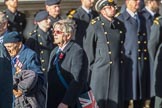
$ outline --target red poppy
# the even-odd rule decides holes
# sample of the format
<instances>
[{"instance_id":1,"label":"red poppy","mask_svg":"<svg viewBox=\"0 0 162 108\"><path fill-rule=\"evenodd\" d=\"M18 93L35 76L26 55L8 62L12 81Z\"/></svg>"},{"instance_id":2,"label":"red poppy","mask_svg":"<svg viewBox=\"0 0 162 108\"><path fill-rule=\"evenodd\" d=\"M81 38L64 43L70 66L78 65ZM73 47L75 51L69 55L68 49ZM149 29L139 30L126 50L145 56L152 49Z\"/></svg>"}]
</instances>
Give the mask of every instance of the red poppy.
<instances>
[{"instance_id":1,"label":"red poppy","mask_svg":"<svg viewBox=\"0 0 162 108\"><path fill-rule=\"evenodd\" d=\"M63 59L65 54L62 52L61 52L59 56L59 59L62 60Z\"/></svg>"}]
</instances>

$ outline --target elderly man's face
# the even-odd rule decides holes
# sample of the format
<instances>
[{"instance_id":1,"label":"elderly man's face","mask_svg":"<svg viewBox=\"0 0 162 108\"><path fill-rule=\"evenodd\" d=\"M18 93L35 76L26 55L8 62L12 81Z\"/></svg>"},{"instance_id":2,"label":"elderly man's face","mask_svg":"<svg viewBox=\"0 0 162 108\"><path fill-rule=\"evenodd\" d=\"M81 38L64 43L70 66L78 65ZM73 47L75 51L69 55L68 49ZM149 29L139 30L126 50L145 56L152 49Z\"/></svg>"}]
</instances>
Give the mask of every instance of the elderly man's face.
<instances>
[{"instance_id":1,"label":"elderly man's face","mask_svg":"<svg viewBox=\"0 0 162 108\"><path fill-rule=\"evenodd\" d=\"M56 5L52 5L50 6L46 5L46 10L50 13L48 14L54 17L54 18L58 16L60 13L60 5L58 4L54 4Z\"/></svg>"},{"instance_id":2,"label":"elderly man's face","mask_svg":"<svg viewBox=\"0 0 162 108\"><path fill-rule=\"evenodd\" d=\"M11 57L15 57L19 52L21 48L22 44L21 42L16 42L18 43L5 43L4 45L9 53Z\"/></svg>"}]
</instances>

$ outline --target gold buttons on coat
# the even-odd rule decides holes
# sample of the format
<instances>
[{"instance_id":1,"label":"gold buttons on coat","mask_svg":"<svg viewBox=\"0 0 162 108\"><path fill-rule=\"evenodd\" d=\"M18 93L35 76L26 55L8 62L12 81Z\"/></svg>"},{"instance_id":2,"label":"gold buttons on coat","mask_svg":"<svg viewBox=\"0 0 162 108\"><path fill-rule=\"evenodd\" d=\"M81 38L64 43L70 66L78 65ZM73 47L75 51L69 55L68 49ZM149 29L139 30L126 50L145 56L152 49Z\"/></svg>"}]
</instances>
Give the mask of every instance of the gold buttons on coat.
<instances>
[{"instance_id":1,"label":"gold buttons on coat","mask_svg":"<svg viewBox=\"0 0 162 108\"><path fill-rule=\"evenodd\" d=\"M105 36L107 33L108 32L104 32Z\"/></svg>"},{"instance_id":2,"label":"gold buttons on coat","mask_svg":"<svg viewBox=\"0 0 162 108\"><path fill-rule=\"evenodd\" d=\"M41 45L44 43L40 42L40 46Z\"/></svg>"},{"instance_id":3,"label":"gold buttons on coat","mask_svg":"<svg viewBox=\"0 0 162 108\"><path fill-rule=\"evenodd\" d=\"M109 64L112 64L114 62L110 61Z\"/></svg>"},{"instance_id":4,"label":"gold buttons on coat","mask_svg":"<svg viewBox=\"0 0 162 108\"><path fill-rule=\"evenodd\" d=\"M43 54L45 52L42 51L39 53Z\"/></svg>"},{"instance_id":5,"label":"gold buttons on coat","mask_svg":"<svg viewBox=\"0 0 162 108\"><path fill-rule=\"evenodd\" d=\"M42 71L45 71L45 68L42 68Z\"/></svg>"},{"instance_id":6,"label":"gold buttons on coat","mask_svg":"<svg viewBox=\"0 0 162 108\"><path fill-rule=\"evenodd\" d=\"M107 53L110 55L113 53L110 51Z\"/></svg>"},{"instance_id":7,"label":"gold buttons on coat","mask_svg":"<svg viewBox=\"0 0 162 108\"><path fill-rule=\"evenodd\" d=\"M46 61L43 59L40 61L43 63Z\"/></svg>"},{"instance_id":8,"label":"gold buttons on coat","mask_svg":"<svg viewBox=\"0 0 162 108\"><path fill-rule=\"evenodd\" d=\"M147 49L144 49L144 52L147 52Z\"/></svg>"}]
</instances>

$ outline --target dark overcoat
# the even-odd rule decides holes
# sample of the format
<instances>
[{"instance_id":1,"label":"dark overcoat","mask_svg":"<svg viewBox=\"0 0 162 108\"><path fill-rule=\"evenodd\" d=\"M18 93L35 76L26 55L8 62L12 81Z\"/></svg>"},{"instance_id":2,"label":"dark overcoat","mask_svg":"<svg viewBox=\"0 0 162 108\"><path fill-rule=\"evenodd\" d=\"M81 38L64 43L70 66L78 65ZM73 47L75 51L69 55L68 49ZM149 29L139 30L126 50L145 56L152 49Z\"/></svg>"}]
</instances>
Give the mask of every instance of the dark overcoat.
<instances>
[{"instance_id":1,"label":"dark overcoat","mask_svg":"<svg viewBox=\"0 0 162 108\"><path fill-rule=\"evenodd\" d=\"M125 25L126 29L126 33L124 43L124 64L123 68L124 72L123 79L125 86L124 84L125 92L125 99L128 100L132 100L130 99L136 100L141 99L145 99L150 97L150 75L149 60L147 46L147 37L145 20L143 16L138 13L137 12L138 16L137 21L135 18L131 17L129 13L126 10L118 16L118 19L122 21Z\"/></svg>"},{"instance_id":2,"label":"dark overcoat","mask_svg":"<svg viewBox=\"0 0 162 108\"><path fill-rule=\"evenodd\" d=\"M17 10L15 13L13 13L9 10L7 9L4 11L6 16L8 20L8 30L11 31L16 31L20 34L23 35L23 32L26 26L27 21L26 20L26 15L23 13ZM26 39L24 37L21 38Z\"/></svg>"},{"instance_id":3,"label":"dark overcoat","mask_svg":"<svg viewBox=\"0 0 162 108\"><path fill-rule=\"evenodd\" d=\"M146 8L143 8L140 12L141 15L143 15L146 21L146 24L147 36L148 41L150 39L150 35L151 27L155 18L161 15L158 14L158 13L153 16L151 14Z\"/></svg>"},{"instance_id":4,"label":"dark overcoat","mask_svg":"<svg viewBox=\"0 0 162 108\"><path fill-rule=\"evenodd\" d=\"M151 14L146 8L143 8L140 13L143 17L144 16L146 23L147 36L148 44L149 45L150 36L151 32L151 27L153 24L154 19L159 16L160 16L157 12L153 17ZM150 67L150 78L151 80L150 85L151 89L150 87L151 92L150 90L151 94L151 96L152 96L156 95L154 93L154 80L155 76L153 70L154 66L154 62L152 58L151 60L151 58L149 55ZM149 49L148 50L149 52Z\"/></svg>"},{"instance_id":5,"label":"dark overcoat","mask_svg":"<svg viewBox=\"0 0 162 108\"><path fill-rule=\"evenodd\" d=\"M49 61L49 57L52 50L55 46L54 47L53 41L53 37L51 32L50 31L46 32L43 32L39 27L35 30L33 31L36 31L32 33L30 38L26 41L26 45L31 49L35 51L38 55L39 59L40 57L41 64L41 68L43 72L47 72L48 65Z\"/></svg>"},{"instance_id":6,"label":"dark overcoat","mask_svg":"<svg viewBox=\"0 0 162 108\"><path fill-rule=\"evenodd\" d=\"M87 30L83 45L88 58L89 70L88 76L88 80L89 82L95 97L100 108L116 108L118 107L119 93L119 74L121 69L120 68L120 61L121 53L120 55L121 44L124 41L121 41L125 31L124 30L120 30L121 28L123 29L124 27L122 23L117 19L115 18L113 22L113 24L101 15L93 20L91 22Z\"/></svg>"},{"instance_id":7,"label":"dark overcoat","mask_svg":"<svg viewBox=\"0 0 162 108\"><path fill-rule=\"evenodd\" d=\"M10 108L12 107L12 103L13 99L12 98L13 94L12 93L13 87L12 72L11 62L10 57L7 51L3 45L1 43L0 46L0 86L1 84L0 89L0 108Z\"/></svg>"},{"instance_id":8,"label":"dark overcoat","mask_svg":"<svg viewBox=\"0 0 162 108\"><path fill-rule=\"evenodd\" d=\"M91 20L92 19L98 16L98 13L96 11L92 10L93 11L89 14L80 6L77 10L76 8L76 12L73 16L73 18L76 22L77 26L76 30L77 28L76 33L76 34L74 38L74 39L79 45L83 46L83 36L85 36L86 30Z\"/></svg>"},{"instance_id":9,"label":"dark overcoat","mask_svg":"<svg viewBox=\"0 0 162 108\"><path fill-rule=\"evenodd\" d=\"M79 95L82 91L86 77L86 73L83 62L85 57L84 57L85 55L82 48L77 44L72 41L71 40L63 50L63 54L62 58L59 59L59 67L61 74L64 78L68 84L68 88L67 90L61 82L57 74L56 69L54 62L58 48L57 46L52 52L51 52L49 65L48 76L48 81L47 100L47 108L57 108L58 106L61 102L69 106L69 108L76 108L75 105Z\"/></svg>"}]
</instances>

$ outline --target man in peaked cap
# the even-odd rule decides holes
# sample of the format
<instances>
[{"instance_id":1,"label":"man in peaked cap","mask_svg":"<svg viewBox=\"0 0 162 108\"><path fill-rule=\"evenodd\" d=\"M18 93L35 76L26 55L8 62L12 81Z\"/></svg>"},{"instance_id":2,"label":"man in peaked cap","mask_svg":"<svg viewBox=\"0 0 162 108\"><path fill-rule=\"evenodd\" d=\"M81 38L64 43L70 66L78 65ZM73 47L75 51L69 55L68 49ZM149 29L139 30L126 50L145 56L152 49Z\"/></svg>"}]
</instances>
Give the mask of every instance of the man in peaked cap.
<instances>
[{"instance_id":1,"label":"man in peaked cap","mask_svg":"<svg viewBox=\"0 0 162 108\"><path fill-rule=\"evenodd\" d=\"M49 30L50 26L50 22L51 22L49 18L49 15L47 11L41 11L37 13L35 17L35 21L37 25L37 27L31 35L29 39L26 41L26 45L37 53L41 61L41 67L43 72L45 73L47 70L48 65L49 57L51 51L54 47L53 40L52 32Z\"/></svg>"},{"instance_id":2,"label":"man in peaked cap","mask_svg":"<svg viewBox=\"0 0 162 108\"><path fill-rule=\"evenodd\" d=\"M81 6L75 10L70 11L69 15L67 16L70 18L74 19L76 21L77 27L76 35L75 35L74 39L82 48L83 44L83 37L85 36L86 30L89 24L92 19L98 16L98 13L96 11L92 10L92 9L94 5L94 0L81 0Z\"/></svg>"},{"instance_id":3,"label":"man in peaked cap","mask_svg":"<svg viewBox=\"0 0 162 108\"><path fill-rule=\"evenodd\" d=\"M86 35L83 44L83 48L84 48L88 58L89 67L88 80L89 82L97 102L99 106L99 108L122 108L122 106L120 103L121 100L120 95L122 94L120 89L119 91L119 82L121 70L121 65L122 61L120 57L121 57L121 52L123 52L121 48L123 42L122 39L125 35L125 31L123 23L114 17L116 13L116 6L114 1L112 0L98 0L95 6L96 10L101 14L99 16L92 20L91 21L88 28L87 29Z\"/></svg>"},{"instance_id":4,"label":"man in peaked cap","mask_svg":"<svg viewBox=\"0 0 162 108\"><path fill-rule=\"evenodd\" d=\"M61 0L46 0L45 2L47 12L48 10L50 21L51 19L51 26L55 23L53 22L59 21L57 20L61 19L60 14L61 11L60 6Z\"/></svg>"}]
</instances>

